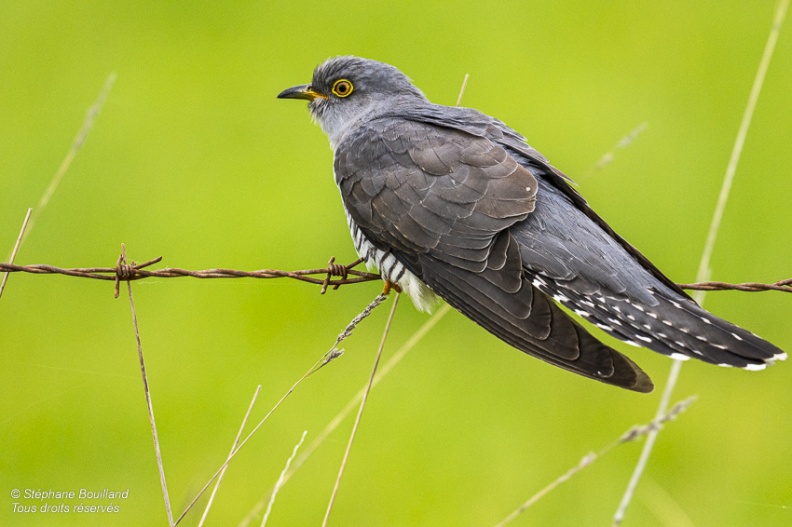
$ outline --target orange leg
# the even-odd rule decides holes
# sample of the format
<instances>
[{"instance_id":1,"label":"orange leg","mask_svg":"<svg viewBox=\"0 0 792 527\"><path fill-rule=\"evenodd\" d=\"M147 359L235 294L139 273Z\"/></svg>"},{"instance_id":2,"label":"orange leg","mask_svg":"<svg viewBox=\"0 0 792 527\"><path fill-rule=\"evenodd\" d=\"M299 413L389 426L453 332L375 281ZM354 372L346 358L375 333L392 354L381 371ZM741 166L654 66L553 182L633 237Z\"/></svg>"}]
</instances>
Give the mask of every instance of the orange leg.
<instances>
[{"instance_id":1,"label":"orange leg","mask_svg":"<svg viewBox=\"0 0 792 527\"><path fill-rule=\"evenodd\" d=\"M396 292L401 293L402 291L401 287L395 283L388 281L390 280L385 280L385 282L383 290L383 294L387 295L390 294L391 290L395 290Z\"/></svg>"}]
</instances>

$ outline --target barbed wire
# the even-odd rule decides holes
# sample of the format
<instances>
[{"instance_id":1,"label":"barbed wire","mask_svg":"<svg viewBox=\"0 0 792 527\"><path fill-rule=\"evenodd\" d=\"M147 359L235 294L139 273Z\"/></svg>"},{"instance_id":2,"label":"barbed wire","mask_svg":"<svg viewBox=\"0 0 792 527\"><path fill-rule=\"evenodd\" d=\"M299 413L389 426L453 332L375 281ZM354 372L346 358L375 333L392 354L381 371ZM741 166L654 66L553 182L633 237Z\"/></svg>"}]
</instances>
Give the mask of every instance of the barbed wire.
<instances>
[{"instance_id":1,"label":"barbed wire","mask_svg":"<svg viewBox=\"0 0 792 527\"><path fill-rule=\"evenodd\" d=\"M755 282L736 283L736 284L724 282L714 281L701 282L688 284L678 284L680 288L688 290L717 291L715 290L734 290L748 292L773 291L792 292L792 278L790 278L770 284Z\"/></svg>"},{"instance_id":2,"label":"barbed wire","mask_svg":"<svg viewBox=\"0 0 792 527\"><path fill-rule=\"evenodd\" d=\"M352 269L363 261L359 259L348 265L335 264L335 258L331 258L326 268L322 268L287 271L275 269L262 269L250 271L220 268L193 270L178 268L168 268L149 270L144 268L160 262L162 255L140 264L133 262L127 263L124 248L115 267L89 267L63 268L46 264L19 265L8 263L0 263L0 272L21 272L33 274L54 274L109 281L115 281L115 296L118 297L119 282L127 282L149 278L167 278L190 277L203 279L220 278L258 278L262 279L283 278L290 278L322 286L322 294L331 285L335 290L342 285L377 280L381 280L380 275Z\"/></svg>"},{"instance_id":3,"label":"barbed wire","mask_svg":"<svg viewBox=\"0 0 792 527\"><path fill-rule=\"evenodd\" d=\"M198 270L191 270L179 268L145 269L163 260L161 256L139 264L133 262L127 263L124 249L122 243L122 252L114 267L89 267L65 268L44 264L20 265L0 262L0 272L20 272L34 274L54 274L110 281L115 281L115 296L117 297L120 282L126 282L151 278L167 278L190 277L202 279L223 278L257 278L262 279L289 278L322 286L321 293L325 293L331 285L335 290L342 285L381 280L381 275L352 269L363 261L357 260L348 265L337 264L332 257L325 268L308 269L289 271L274 269L262 269L249 271L221 268ZM733 290L747 292L771 291L792 292L792 277L772 283L749 282L739 283L731 283L716 281L682 284L678 284L682 289L711 291L720 290Z\"/></svg>"}]
</instances>

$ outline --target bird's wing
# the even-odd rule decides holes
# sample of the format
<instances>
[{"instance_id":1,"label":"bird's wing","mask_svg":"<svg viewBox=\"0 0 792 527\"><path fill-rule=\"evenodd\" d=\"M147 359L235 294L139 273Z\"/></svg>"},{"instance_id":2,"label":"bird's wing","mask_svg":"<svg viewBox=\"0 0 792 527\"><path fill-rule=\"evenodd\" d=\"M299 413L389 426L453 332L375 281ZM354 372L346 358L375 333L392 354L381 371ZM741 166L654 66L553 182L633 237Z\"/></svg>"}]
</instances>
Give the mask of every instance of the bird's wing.
<instances>
[{"instance_id":1,"label":"bird's wing","mask_svg":"<svg viewBox=\"0 0 792 527\"><path fill-rule=\"evenodd\" d=\"M650 391L653 383L633 362L591 336L532 284L524 270L520 249L509 228L527 218L535 208L538 183L533 174L493 141L461 131L398 118L380 118L359 127L338 145L334 167L337 181L348 213L373 245L392 254L442 298L501 339L531 355L584 376L637 391Z\"/></svg>"},{"instance_id":2,"label":"bird's wing","mask_svg":"<svg viewBox=\"0 0 792 527\"><path fill-rule=\"evenodd\" d=\"M509 229L519 248L524 269L532 278L532 283L542 291L612 335L634 345L640 345L676 358L694 357L711 363L759 370L767 364L785 357L783 351L753 334L705 311L636 249L622 238L592 210L585 200L570 184L570 180L527 144L522 136L502 123L475 110L431 105L423 108L413 118L436 125L459 129L477 137L484 137L501 146L523 166L532 172L539 182L536 205L529 217Z\"/></svg>"},{"instance_id":3,"label":"bird's wing","mask_svg":"<svg viewBox=\"0 0 792 527\"><path fill-rule=\"evenodd\" d=\"M515 157L518 162L541 176L548 184L562 193L576 209L620 246L642 267L665 286L685 299L690 299L689 295L670 279L637 249L611 228L589 205L585 199L574 187L571 179L549 163L544 156L528 144L523 136L502 122L471 108L440 106L442 105L428 105L421 108L412 118L439 126L452 128L464 131L473 136L484 137L504 147L510 155Z\"/></svg>"}]
</instances>

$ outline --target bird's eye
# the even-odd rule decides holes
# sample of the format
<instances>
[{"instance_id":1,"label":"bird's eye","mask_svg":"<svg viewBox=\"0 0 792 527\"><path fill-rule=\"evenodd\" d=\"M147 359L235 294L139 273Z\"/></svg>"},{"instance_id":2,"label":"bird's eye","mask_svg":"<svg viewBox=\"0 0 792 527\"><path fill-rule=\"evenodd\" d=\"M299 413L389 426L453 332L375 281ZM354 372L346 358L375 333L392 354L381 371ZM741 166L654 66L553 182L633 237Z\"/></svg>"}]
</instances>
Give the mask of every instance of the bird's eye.
<instances>
[{"instance_id":1,"label":"bird's eye","mask_svg":"<svg viewBox=\"0 0 792 527\"><path fill-rule=\"evenodd\" d=\"M344 79L339 79L333 84L332 89L333 94L340 98L344 98L348 96L352 93L354 88L350 80Z\"/></svg>"}]
</instances>

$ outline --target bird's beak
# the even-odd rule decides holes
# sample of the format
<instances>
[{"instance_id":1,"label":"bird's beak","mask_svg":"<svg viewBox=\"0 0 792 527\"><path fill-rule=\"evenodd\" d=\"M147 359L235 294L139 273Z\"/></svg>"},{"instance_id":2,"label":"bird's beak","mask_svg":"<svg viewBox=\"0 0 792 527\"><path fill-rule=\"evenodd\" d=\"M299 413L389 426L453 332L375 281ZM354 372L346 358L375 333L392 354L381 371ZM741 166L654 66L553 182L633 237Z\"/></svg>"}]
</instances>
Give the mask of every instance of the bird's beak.
<instances>
[{"instance_id":1,"label":"bird's beak","mask_svg":"<svg viewBox=\"0 0 792 527\"><path fill-rule=\"evenodd\" d=\"M278 94L277 98L282 99L302 99L311 101L317 98L322 98L327 99L327 96L313 90L311 85L299 85L287 89Z\"/></svg>"}]
</instances>

